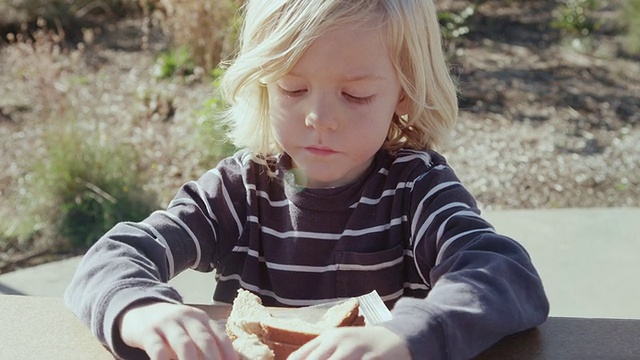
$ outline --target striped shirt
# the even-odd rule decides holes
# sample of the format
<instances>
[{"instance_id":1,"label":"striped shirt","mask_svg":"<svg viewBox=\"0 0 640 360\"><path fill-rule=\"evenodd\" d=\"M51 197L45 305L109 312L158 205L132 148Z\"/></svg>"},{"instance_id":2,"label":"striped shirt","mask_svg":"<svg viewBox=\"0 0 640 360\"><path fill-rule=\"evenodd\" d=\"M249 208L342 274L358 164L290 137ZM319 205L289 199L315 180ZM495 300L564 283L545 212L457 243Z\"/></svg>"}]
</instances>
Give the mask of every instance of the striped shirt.
<instances>
[{"instance_id":1,"label":"striped shirt","mask_svg":"<svg viewBox=\"0 0 640 360\"><path fill-rule=\"evenodd\" d=\"M443 157L434 152L403 150L393 153L380 150L365 174L353 184L335 188L303 188L296 185L290 157L284 154L266 164L277 176L269 176L264 166L255 162L247 152L240 152L223 161L196 181L185 184L165 210L155 212L142 222L119 224L96 243L87 254L66 294L67 302L80 318L92 326L97 336L117 353L130 351L111 337L114 318L123 308L142 297L177 301L181 299L164 283L183 270L215 271L216 282L213 300L231 303L240 287L259 294L266 306L303 306L366 294L375 289L393 311L394 319L384 325L405 337L415 358L449 356L453 358L473 356L507 334L537 325L546 319L548 307L540 280L525 251L518 243L498 234L480 215L473 198L460 182Z\"/></svg>"}]
</instances>

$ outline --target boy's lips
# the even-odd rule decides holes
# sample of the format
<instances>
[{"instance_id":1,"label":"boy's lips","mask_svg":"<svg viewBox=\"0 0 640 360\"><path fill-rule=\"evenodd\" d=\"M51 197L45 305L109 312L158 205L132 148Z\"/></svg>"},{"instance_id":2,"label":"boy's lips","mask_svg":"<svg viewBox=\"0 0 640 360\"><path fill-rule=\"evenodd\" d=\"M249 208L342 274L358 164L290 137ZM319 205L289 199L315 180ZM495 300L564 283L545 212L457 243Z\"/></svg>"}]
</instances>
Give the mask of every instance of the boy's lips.
<instances>
[{"instance_id":1,"label":"boy's lips","mask_svg":"<svg viewBox=\"0 0 640 360\"><path fill-rule=\"evenodd\" d=\"M307 151L315 155L320 156L326 156L331 155L336 153L338 152L330 148L322 146L309 146L304 148Z\"/></svg>"}]
</instances>

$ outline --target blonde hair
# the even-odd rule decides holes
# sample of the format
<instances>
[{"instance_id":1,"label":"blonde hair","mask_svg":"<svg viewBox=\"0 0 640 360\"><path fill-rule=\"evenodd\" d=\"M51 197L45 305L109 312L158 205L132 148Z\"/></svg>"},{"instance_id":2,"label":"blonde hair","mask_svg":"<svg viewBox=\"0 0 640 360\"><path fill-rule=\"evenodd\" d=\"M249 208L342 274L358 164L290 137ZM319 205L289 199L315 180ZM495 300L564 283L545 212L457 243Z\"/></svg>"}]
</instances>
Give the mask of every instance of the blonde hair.
<instances>
[{"instance_id":1,"label":"blonde hair","mask_svg":"<svg viewBox=\"0 0 640 360\"><path fill-rule=\"evenodd\" d=\"M390 56L405 94L409 101L408 114L401 117L394 115L384 147L390 150L405 148L421 150L434 149L443 145L457 118L458 112L456 88L450 76L442 50L440 29L433 0L248 0L245 5L244 24L240 36L240 47L237 56L226 70L221 81L222 95L230 106L225 118L230 126L229 137L236 146L250 149L256 156L268 156L282 152L271 131L267 88L264 84L274 81L288 73L315 39L335 27L354 26L365 24L378 24L386 31Z\"/></svg>"}]
</instances>

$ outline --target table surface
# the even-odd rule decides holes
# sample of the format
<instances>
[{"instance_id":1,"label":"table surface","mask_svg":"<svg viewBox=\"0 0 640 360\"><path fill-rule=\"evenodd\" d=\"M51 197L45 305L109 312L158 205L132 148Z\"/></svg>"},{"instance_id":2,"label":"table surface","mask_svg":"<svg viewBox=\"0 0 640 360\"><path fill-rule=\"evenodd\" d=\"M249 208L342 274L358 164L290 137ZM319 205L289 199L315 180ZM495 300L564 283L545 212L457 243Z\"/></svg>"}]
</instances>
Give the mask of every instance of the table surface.
<instances>
[{"instance_id":1,"label":"table surface","mask_svg":"<svg viewBox=\"0 0 640 360\"><path fill-rule=\"evenodd\" d=\"M109 352L97 341L86 327L65 307L61 298L8 295L0 295L0 359L109 359L113 359ZM553 317L540 327L506 337L477 358L481 359L640 359L640 320L568 318ZM204 310L214 319L225 319L230 310L229 306L201 305L194 305Z\"/></svg>"}]
</instances>

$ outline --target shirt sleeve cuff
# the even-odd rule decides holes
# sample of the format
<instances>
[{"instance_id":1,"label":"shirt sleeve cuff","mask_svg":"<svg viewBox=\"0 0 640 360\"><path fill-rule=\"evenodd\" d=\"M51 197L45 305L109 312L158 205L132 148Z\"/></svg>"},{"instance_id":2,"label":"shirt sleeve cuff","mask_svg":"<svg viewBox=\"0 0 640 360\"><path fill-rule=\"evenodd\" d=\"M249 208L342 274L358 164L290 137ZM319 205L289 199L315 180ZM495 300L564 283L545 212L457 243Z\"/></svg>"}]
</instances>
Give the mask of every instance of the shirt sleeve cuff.
<instances>
[{"instance_id":1,"label":"shirt sleeve cuff","mask_svg":"<svg viewBox=\"0 0 640 360\"><path fill-rule=\"evenodd\" d=\"M176 290L165 284L157 284L153 286L140 288L138 283L137 287L128 287L124 286L114 290L111 297L106 296L104 301L108 301L108 304L104 304L97 308L106 308L103 324L102 331L108 347L117 358L126 359L149 359L144 351L140 349L130 347L122 341L117 322L118 318L125 309L130 306L141 301L159 301L179 304L182 303L182 298Z\"/></svg>"},{"instance_id":2,"label":"shirt sleeve cuff","mask_svg":"<svg viewBox=\"0 0 640 360\"><path fill-rule=\"evenodd\" d=\"M447 359L447 350L443 327L435 311L426 306L424 299L403 298L398 301L392 311L393 319L379 324L398 334L406 341L413 359Z\"/></svg>"}]
</instances>

